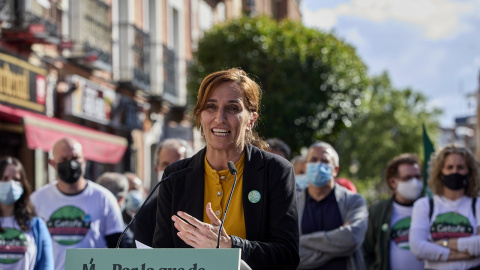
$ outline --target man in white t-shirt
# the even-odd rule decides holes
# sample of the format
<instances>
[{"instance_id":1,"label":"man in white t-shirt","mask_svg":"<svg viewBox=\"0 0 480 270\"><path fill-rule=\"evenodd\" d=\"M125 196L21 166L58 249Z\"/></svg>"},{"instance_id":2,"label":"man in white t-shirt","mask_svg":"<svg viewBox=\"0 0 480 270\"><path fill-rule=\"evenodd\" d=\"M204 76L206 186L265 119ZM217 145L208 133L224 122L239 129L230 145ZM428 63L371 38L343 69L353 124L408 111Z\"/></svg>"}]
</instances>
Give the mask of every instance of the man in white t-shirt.
<instances>
[{"instance_id":1,"label":"man in white t-shirt","mask_svg":"<svg viewBox=\"0 0 480 270\"><path fill-rule=\"evenodd\" d=\"M424 269L424 263L416 258L410 250L408 237L413 207L413 203L419 198L423 190L423 185L419 159L415 154L403 154L396 157L388 163L385 173L385 179L388 185L393 192L392 198L378 202L369 208L369 219L368 228L363 246L364 261L368 269L407 269L411 270Z\"/></svg>"},{"instance_id":2,"label":"man in white t-shirt","mask_svg":"<svg viewBox=\"0 0 480 270\"><path fill-rule=\"evenodd\" d=\"M123 222L120 209L116 200L112 193L105 188L91 181L84 178L86 162L84 158L81 144L75 140L68 138L64 138L55 143L53 150L53 159L49 160L49 164L54 167L57 172L57 181L48 184L35 192L31 196L31 200L35 207L38 215L45 220L52 238L56 270L64 270L66 249L81 248L114 248L123 229Z\"/></svg>"}]
</instances>

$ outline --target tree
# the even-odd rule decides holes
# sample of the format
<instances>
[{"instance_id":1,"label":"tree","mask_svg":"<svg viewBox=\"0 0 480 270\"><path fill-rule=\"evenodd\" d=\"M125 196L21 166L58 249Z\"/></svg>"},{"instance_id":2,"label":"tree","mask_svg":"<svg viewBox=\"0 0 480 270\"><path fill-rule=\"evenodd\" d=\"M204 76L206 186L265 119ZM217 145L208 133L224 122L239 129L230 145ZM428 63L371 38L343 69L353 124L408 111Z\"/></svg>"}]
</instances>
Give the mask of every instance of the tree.
<instances>
[{"instance_id":1,"label":"tree","mask_svg":"<svg viewBox=\"0 0 480 270\"><path fill-rule=\"evenodd\" d=\"M297 153L301 147L308 146L319 138L329 141L335 140L342 129L351 125L362 102L362 94L369 84L365 65L356 54L355 49L337 38L332 34L308 28L297 22L287 21L277 22L266 17L242 18L216 26L206 33L199 43L189 70L189 92L191 100L196 100L196 94L203 78L210 73L224 68L239 67L252 75L264 90L258 129L260 135L266 138L271 137L281 138Z\"/></svg>"},{"instance_id":2,"label":"tree","mask_svg":"<svg viewBox=\"0 0 480 270\"><path fill-rule=\"evenodd\" d=\"M391 84L388 74L384 73L371 79L371 86L364 93L364 99L358 117L352 122L352 126L341 131L334 145L340 156L341 175L358 180L372 179L377 185L382 183L383 173L388 161L402 153L415 153L423 160L422 124L424 124L431 135L435 136L438 125L437 117L441 114L440 110L435 108L429 109L425 96L408 88L404 89L395 89Z\"/></svg>"}]
</instances>

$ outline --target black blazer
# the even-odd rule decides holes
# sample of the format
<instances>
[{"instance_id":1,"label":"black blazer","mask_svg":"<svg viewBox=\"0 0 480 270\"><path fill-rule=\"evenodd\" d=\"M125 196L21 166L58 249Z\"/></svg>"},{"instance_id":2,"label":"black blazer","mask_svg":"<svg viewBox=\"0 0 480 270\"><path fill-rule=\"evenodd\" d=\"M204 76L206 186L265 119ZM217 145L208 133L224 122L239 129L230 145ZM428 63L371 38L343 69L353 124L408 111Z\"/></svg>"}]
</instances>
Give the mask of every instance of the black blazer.
<instances>
[{"instance_id":1,"label":"black blazer","mask_svg":"<svg viewBox=\"0 0 480 270\"><path fill-rule=\"evenodd\" d=\"M137 212L135 219L132 225L133 234L134 240L139 241L148 246L152 246L154 232L156 224L157 199L157 192L151 196L151 197L140 212Z\"/></svg>"},{"instance_id":2,"label":"black blazer","mask_svg":"<svg viewBox=\"0 0 480 270\"><path fill-rule=\"evenodd\" d=\"M246 233L246 240L232 235L232 244L234 248L241 248L241 258L253 269L296 269L299 262L298 248L299 238L297 218L296 193L293 167L289 161L277 155L263 151L249 144L245 148L245 162L243 176L243 186L242 197L244 209ZM204 160L206 152L205 148L192 157L178 161L170 165L165 169L163 178L171 173L187 167L194 169L185 176L165 183L160 186L157 201L156 226L153 241L153 248L186 248L191 247L186 244L176 235L177 231L173 224L171 217L179 211L183 211L203 221L204 205ZM260 201L256 203L250 202L248 198L249 191L257 190L261 195Z\"/></svg>"}]
</instances>

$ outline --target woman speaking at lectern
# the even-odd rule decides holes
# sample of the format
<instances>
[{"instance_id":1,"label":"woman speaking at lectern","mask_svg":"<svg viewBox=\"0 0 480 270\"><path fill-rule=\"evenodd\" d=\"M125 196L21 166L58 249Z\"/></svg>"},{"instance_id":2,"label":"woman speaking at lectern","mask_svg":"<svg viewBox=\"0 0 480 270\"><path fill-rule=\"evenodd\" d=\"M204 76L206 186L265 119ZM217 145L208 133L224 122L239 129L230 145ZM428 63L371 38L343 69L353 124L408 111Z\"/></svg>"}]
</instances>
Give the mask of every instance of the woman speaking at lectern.
<instances>
[{"instance_id":1,"label":"woman speaking at lectern","mask_svg":"<svg viewBox=\"0 0 480 270\"><path fill-rule=\"evenodd\" d=\"M227 165L228 160L234 163L237 170L237 180L221 233L220 248L240 248L242 259L253 269L296 269L299 261L298 250L298 232L294 173L292 165L285 159L262 150L269 146L253 131L257 120L261 94L260 87L240 69L234 68L227 70L215 72L204 78L199 90L197 102L193 112L197 125L206 141L206 147L192 157L173 163L165 169L163 178L174 172L191 167L191 172L160 185L157 201L157 219L153 242L154 248L215 248L222 218L226 208L235 177L230 172Z\"/></svg>"}]
</instances>

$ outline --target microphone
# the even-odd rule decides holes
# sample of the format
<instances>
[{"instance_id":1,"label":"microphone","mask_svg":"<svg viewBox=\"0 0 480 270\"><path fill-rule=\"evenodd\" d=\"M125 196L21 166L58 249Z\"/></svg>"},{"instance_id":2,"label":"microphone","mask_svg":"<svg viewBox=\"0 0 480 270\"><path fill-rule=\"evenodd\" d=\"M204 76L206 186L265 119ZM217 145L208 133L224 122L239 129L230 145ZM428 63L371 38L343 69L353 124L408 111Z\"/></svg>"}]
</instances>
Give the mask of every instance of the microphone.
<instances>
[{"instance_id":1,"label":"microphone","mask_svg":"<svg viewBox=\"0 0 480 270\"><path fill-rule=\"evenodd\" d=\"M218 234L217 243L216 249L217 248L219 248L220 244L220 242L221 234L225 219L229 206L233 193L236 184L237 178L237 170L235 166L232 161L228 161L227 165L231 174L234 175L234 181L230 194L225 211L225 212L222 219Z\"/></svg>"},{"instance_id":2,"label":"microphone","mask_svg":"<svg viewBox=\"0 0 480 270\"><path fill-rule=\"evenodd\" d=\"M236 175L237 174L237 170L235 166L232 161L228 161L227 165L228 165L229 170L232 175Z\"/></svg>"},{"instance_id":3,"label":"microphone","mask_svg":"<svg viewBox=\"0 0 480 270\"><path fill-rule=\"evenodd\" d=\"M117 242L116 248L119 248L120 242L124 235L133 223L136 218L136 217L141 211L149 199L153 194L154 192L160 185L168 180L174 180L185 175L194 169L190 167L188 167L181 170L172 173L167 177L157 183L144 201L143 203L133 217L120 236Z\"/></svg>"}]
</instances>

